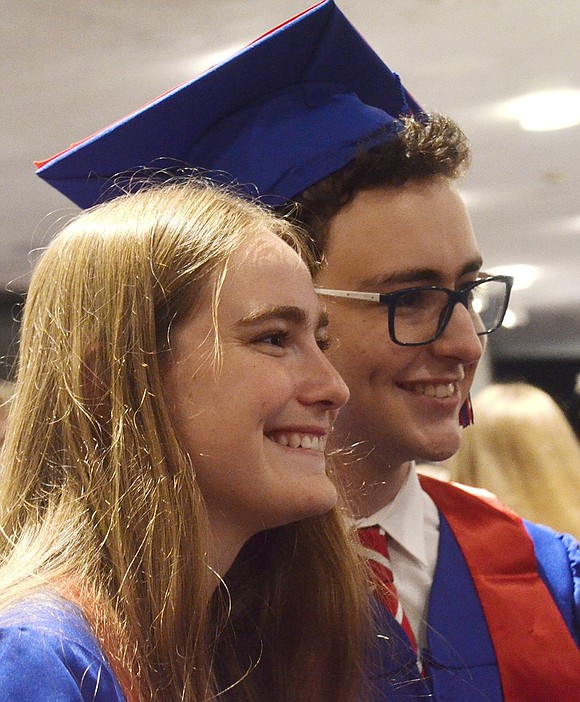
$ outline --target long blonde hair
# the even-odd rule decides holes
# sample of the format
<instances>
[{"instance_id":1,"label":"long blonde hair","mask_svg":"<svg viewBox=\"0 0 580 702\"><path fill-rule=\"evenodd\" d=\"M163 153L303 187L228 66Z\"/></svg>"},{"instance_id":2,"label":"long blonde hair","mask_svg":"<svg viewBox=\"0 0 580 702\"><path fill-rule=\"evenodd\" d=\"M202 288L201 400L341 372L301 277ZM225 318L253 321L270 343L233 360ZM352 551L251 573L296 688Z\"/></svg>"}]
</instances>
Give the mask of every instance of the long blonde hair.
<instances>
[{"instance_id":1,"label":"long blonde hair","mask_svg":"<svg viewBox=\"0 0 580 702\"><path fill-rule=\"evenodd\" d=\"M38 588L51 588L80 606L110 659L129 700L197 701L209 699L232 684L236 700L292 700L331 699L347 702L356 698L367 623L363 574L346 538L339 511L262 534L247 544L208 607L206 596L216 579L206 564L208 529L204 505L191 462L179 444L163 398L162 371L170 346L170 328L194 307L208 285L213 285L213 305L218 305L219 280L233 251L260 232L271 231L298 248L298 237L289 224L253 204L240 201L227 192L191 178L123 196L79 215L46 249L32 278L23 318L17 383L4 446L0 500L0 610ZM311 671L305 662L315 652Z\"/></svg>"},{"instance_id":2,"label":"long blonde hair","mask_svg":"<svg viewBox=\"0 0 580 702\"><path fill-rule=\"evenodd\" d=\"M447 462L451 480L486 489L496 494L509 506L525 518L548 525L559 531L569 532L580 539L580 444L564 413L550 395L536 387L520 382L489 385L474 398L475 424L463 432L459 452Z\"/></svg>"}]
</instances>

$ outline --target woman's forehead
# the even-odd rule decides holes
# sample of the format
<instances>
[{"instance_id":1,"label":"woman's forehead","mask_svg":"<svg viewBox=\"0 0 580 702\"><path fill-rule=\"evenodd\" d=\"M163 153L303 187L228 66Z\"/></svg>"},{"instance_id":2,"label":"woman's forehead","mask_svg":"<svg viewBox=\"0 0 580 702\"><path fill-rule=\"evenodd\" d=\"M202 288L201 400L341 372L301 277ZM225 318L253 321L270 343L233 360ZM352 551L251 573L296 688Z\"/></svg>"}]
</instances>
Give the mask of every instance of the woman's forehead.
<instances>
[{"instance_id":1,"label":"woman's forehead","mask_svg":"<svg viewBox=\"0 0 580 702\"><path fill-rule=\"evenodd\" d=\"M306 265L295 251L281 239L273 234L265 234L245 243L230 257L219 295L220 299L220 307L228 306L239 310L257 307L292 305L310 309L314 306L319 309L318 297L315 293L311 276Z\"/></svg>"},{"instance_id":2,"label":"woman's forehead","mask_svg":"<svg viewBox=\"0 0 580 702\"><path fill-rule=\"evenodd\" d=\"M297 252L278 236L271 232L264 231L251 238L246 239L230 256L226 264L226 277L233 281L240 276L252 278L257 277L270 271L277 271L279 275L301 275L306 266Z\"/></svg>"}]
</instances>

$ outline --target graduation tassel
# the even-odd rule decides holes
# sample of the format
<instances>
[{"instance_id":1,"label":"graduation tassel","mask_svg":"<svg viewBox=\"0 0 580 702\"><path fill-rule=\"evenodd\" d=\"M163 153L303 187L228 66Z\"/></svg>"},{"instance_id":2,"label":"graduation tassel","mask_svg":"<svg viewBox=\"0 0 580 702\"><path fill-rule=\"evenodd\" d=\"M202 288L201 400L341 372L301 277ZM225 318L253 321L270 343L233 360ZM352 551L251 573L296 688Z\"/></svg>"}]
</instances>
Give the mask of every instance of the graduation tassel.
<instances>
[{"instance_id":1,"label":"graduation tassel","mask_svg":"<svg viewBox=\"0 0 580 702\"><path fill-rule=\"evenodd\" d=\"M460 410L459 415L459 422L461 427L465 428L469 426L474 423L473 409L470 395L468 395L466 399Z\"/></svg>"}]
</instances>

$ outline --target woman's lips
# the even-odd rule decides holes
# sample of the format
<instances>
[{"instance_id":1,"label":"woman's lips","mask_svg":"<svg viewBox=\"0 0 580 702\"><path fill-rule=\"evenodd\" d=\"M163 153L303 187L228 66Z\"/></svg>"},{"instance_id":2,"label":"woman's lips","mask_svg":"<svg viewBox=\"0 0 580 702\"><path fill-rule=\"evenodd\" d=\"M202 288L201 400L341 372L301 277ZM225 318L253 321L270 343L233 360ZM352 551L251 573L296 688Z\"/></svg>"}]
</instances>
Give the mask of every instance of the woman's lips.
<instances>
[{"instance_id":1,"label":"woman's lips","mask_svg":"<svg viewBox=\"0 0 580 702\"><path fill-rule=\"evenodd\" d=\"M326 434L322 435L298 432L289 432L277 431L266 434L267 438L282 446L287 446L295 449L299 448L308 449L319 452L324 452L326 446L327 438Z\"/></svg>"}]
</instances>

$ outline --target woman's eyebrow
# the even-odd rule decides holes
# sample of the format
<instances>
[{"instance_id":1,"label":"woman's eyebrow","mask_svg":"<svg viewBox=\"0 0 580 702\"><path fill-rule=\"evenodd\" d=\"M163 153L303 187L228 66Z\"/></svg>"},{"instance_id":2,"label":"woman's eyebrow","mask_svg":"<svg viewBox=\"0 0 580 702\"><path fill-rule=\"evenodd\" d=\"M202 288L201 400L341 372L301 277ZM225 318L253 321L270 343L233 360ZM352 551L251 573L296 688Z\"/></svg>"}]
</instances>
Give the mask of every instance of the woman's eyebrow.
<instances>
[{"instance_id":1,"label":"woman's eyebrow","mask_svg":"<svg viewBox=\"0 0 580 702\"><path fill-rule=\"evenodd\" d=\"M238 321L236 326L244 327L268 321L279 320L285 321L300 325L307 325L309 320L307 313L301 308L294 306L273 306L256 310Z\"/></svg>"},{"instance_id":2,"label":"woman's eyebrow","mask_svg":"<svg viewBox=\"0 0 580 702\"><path fill-rule=\"evenodd\" d=\"M236 326L241 327L249 327L260 323L277 320L285 321L296 325L307 326L310 322L310 318L307 312L302 308L294 306L273 306L257 310L244 317L237 322ZM314 324L316 331L328 327L329 321L326 311L321 310Z\"/></svg>"}]
</instances>

